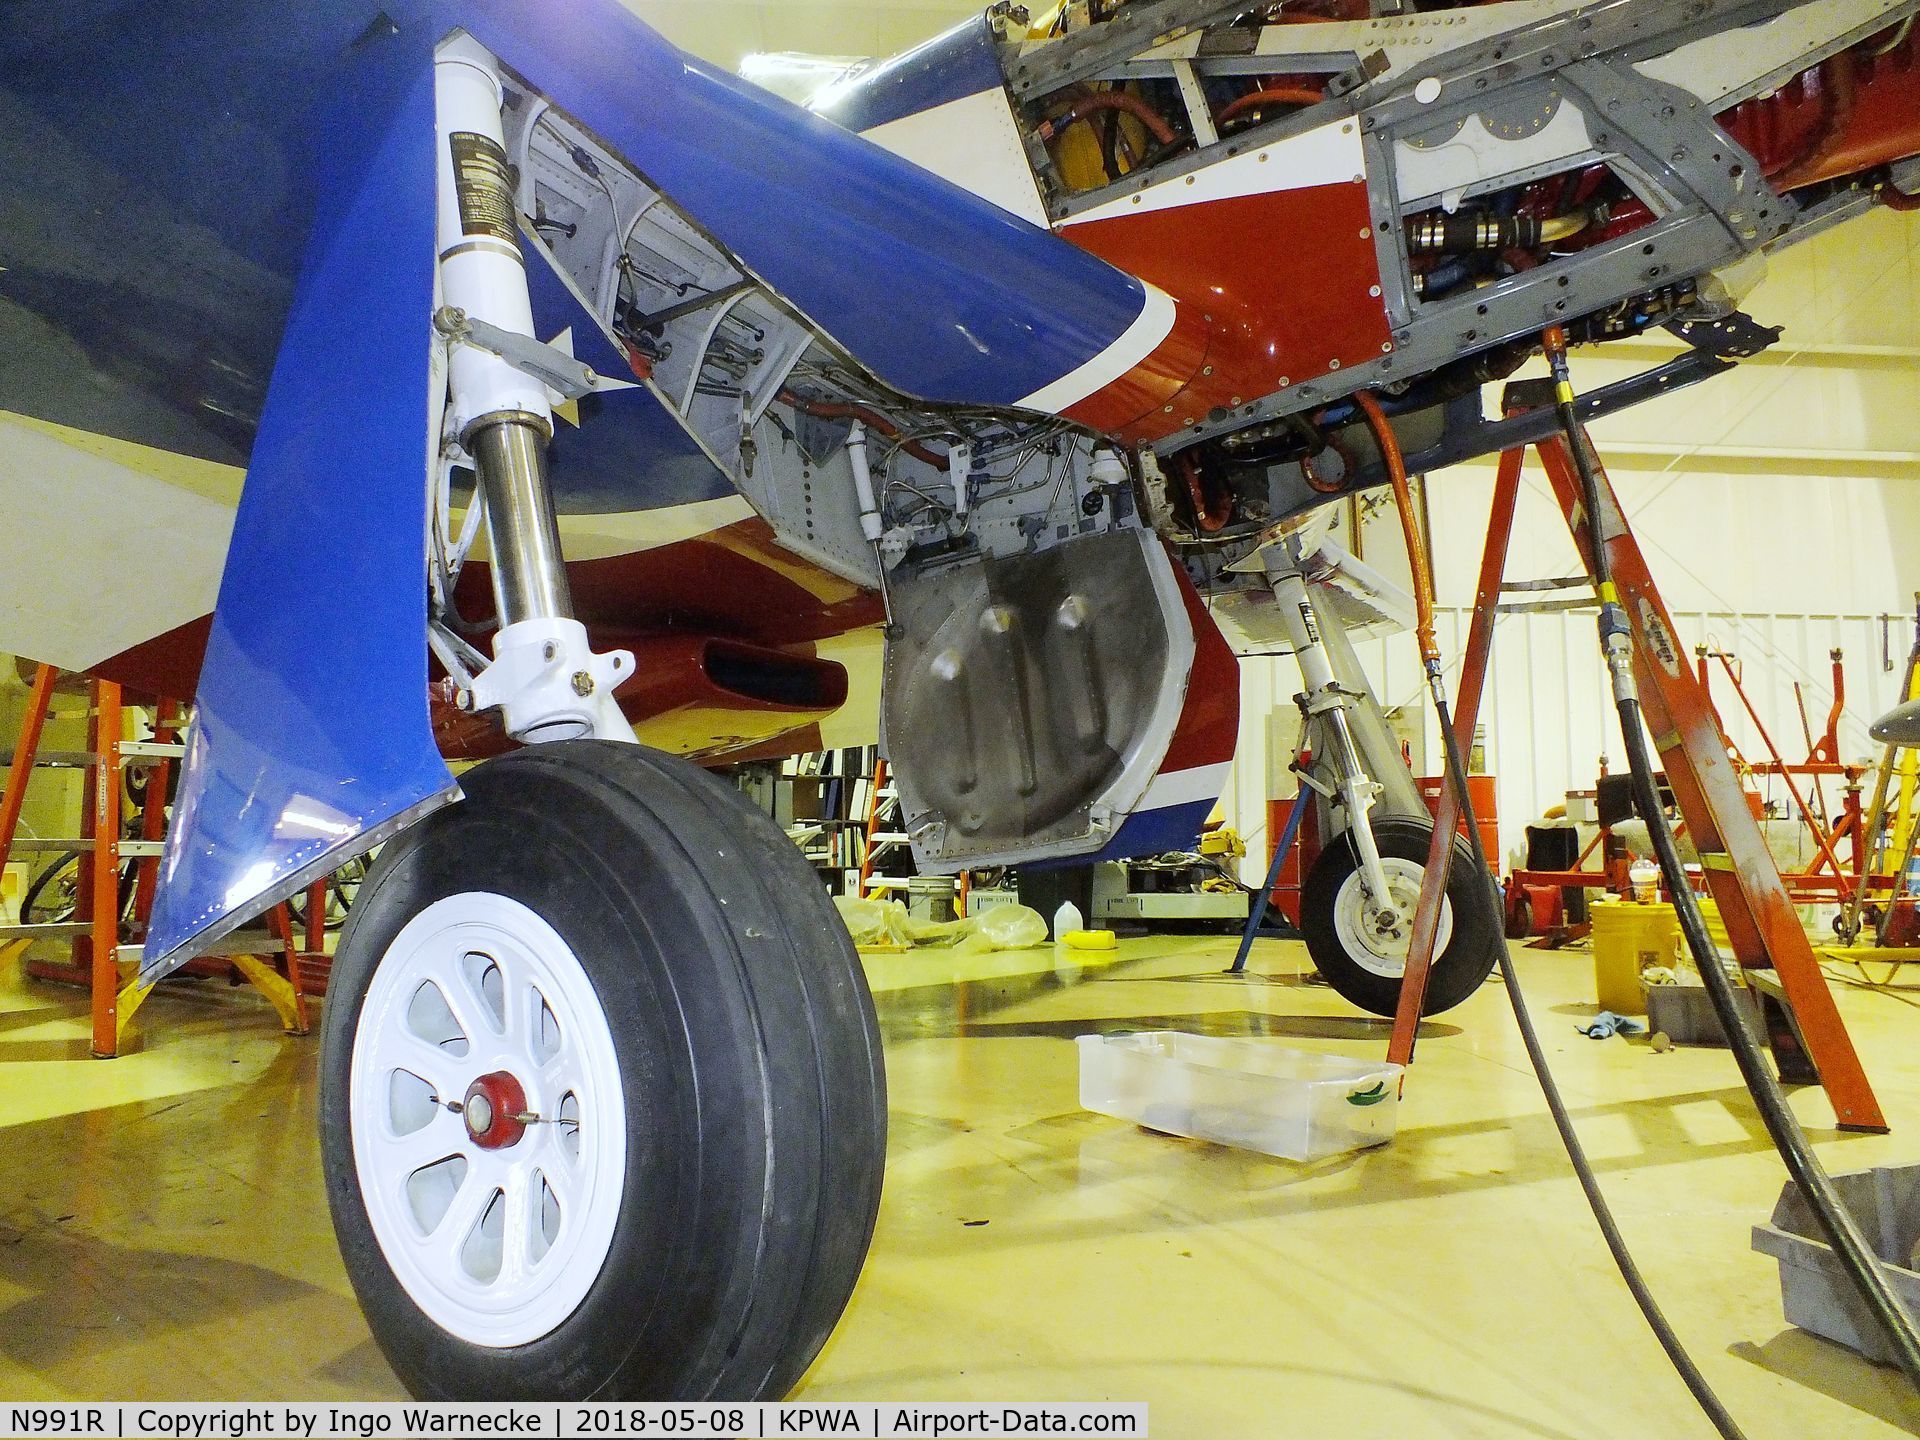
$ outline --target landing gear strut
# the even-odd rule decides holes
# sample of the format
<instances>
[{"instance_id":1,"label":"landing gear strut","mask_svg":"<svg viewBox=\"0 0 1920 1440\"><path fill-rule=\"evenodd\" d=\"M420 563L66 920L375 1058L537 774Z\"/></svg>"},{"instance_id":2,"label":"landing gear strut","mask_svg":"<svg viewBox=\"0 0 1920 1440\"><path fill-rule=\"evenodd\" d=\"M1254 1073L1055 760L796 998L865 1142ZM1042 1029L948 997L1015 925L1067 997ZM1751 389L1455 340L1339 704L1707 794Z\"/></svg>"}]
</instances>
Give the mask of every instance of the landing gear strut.
<instances>
[{"instance_id":1,"label":"landing gear strut","mask_svg":"<svg viewBox=\"0 0 1920 1440\"><path fill-rule=\"evenodd\" d=\"M323 1040L320 1128L329 1202L345 1265L378 1345L414 1394L458 1400L778 1399L796 1383L832 1331L859 1275L877 1211L885 1151L885 1096L872 1003L848 935L811 869L778 829L720 779L638 746L613 697L633 657L594 653L571 607L544 457L552 426L545 387L498 354L460 341L474 322L530 338L533 330L501 143L500 87L488 55L461 38L443 48L436 73L441 159L441 290L449 308L447 437L479 472L501 623L491 664L470 650L443 655L467 707L498 710L509 733L530 746L463 775L464 798L388 843L362 884L333 967Z\"/></svg>"},{"instance_id":2,"label":"landing gear strut","mask_svg":"<svg viewBox=\"0 0 1920 1440\"><path fill-rule=\"evenodd\" d=\"M1301 928L1316 966L1327 983L1351 1003L1380 1016L1394 1015L1433 826L1393 746L1343 631L1326 627L1290 542L1283 541L1266 553L1267 572L1306 687L1299 700L1312 742L1313 765L1299 772L1303 785L1317 793L1337 831L1304 880ZM1456 840L1423 1013L1437 1013L1465 1001L1491 973L1500 936L1488 912L1469 847Z\"/></svg>"}]
</instances>

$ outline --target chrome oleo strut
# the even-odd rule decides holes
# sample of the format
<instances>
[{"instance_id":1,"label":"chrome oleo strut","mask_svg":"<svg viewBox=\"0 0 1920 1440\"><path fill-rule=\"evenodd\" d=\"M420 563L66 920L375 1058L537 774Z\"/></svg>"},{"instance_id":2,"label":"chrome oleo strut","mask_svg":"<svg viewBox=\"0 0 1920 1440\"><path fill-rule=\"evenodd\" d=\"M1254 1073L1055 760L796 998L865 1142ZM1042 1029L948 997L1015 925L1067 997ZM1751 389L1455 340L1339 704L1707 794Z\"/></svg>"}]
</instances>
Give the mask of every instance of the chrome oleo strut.
<instances>
[{"instance_id":1,"label":"chrome oleo strut","mask_svg":"<svg viewBox=\"0 0 1920 1440\"><path fill-rule=\"evenodd\" d=\"M492 57L471 39L459 35L442 46L437 57L439 337L446 346L449 391L443 434L447 455L469 457L478 476L477 502L484 505L498 621L491 662L475 666L476 652L450 644L435 626L434 649L454 676L463 709L500 709L507 733L529 744L587 737L633 742L635 737L614 699L614 689L635 672L631 652L594 653L583 625L574 617L547 468L553 399L611 386L574 359L537 341L504 139L502 87Z\"/></svg>"},{"instance_id":2,"label":"chrome oleo strut","mask_svg":"<svg viewBox=\"0 0 1920 1440\"><path fill-rule=\"evenodd\" d=\"M1358 874L1367 894L1370 921L1384 931L1400 927L1404 917L1390 887L1369 818L1383 787L1368 774L1348 716L1356 698L1338 682L1295 545L1289 541L1272 546L1261 556L1305 685L1299 702L1307 723L1319 722L1330 741L1315 763L1332 771L1332 785L1300 769L1300 779L1325 797L1344 807L1359 862Z\"/></svg>"}]
</instances>

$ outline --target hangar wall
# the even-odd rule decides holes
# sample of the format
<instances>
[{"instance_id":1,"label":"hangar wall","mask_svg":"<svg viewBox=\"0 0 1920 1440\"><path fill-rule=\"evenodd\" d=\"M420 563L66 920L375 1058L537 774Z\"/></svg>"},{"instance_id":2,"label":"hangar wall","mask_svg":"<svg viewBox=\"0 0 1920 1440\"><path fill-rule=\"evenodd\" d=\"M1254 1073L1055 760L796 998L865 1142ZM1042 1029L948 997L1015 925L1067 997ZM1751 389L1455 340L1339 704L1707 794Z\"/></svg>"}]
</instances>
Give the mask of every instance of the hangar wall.
<instances>
[{"instance_id":1,"label":"hangar wall","mask_svg":"<svg viewBox=\"0 0 1920 1440\"><path fill-rule=\"evenodd\" d=\"M626 0L627 6L675 43L733 71L745 55L758 52L800 52L823 56L869 57L895 54L921 42L985 7L965 0L860 0L859 4L830 3L826 0Z\"/></svg>"},{"instance_id":2,"label":"hangar wall","mask_svg":"<svg viewBox=\"0 0 1920 1440\"><path fill-rule=\"evenodd\" d=\"M1595 435L1689 649L1707 639L1741 656L1754 703L1790 760L1803 756L1793 682L1800 681L1817 732L1832 700L1829 649L1845 649L1848 687L1842 754L1867 755L1866 723L1894 702L1920 577L1920 373L1920 218L1881 211L1779 258L1747 306L1758 319L1788 328L1776 349L1733 375L1612 418ZM1496 634L1486 721L1488 769L1498 775L1503 852L1522 842L1524 825L1571 788L1590 788L1603 752L1617 770L1623 762L1589 612L1503 617ZM1241 749L1222 809L1249 840L1249 880L1264 868L1266 798L1293 792L1284 767L1298 673L1290 658L1244 660ZM1475 584L1493 474L1490 461L1440 472L1430 478L1441 644L1456 667ZM1531 466L1524 481L1507 576L1528 579L1576 574L1574 548L1543 476ZM1411 638L1401 635L1359 646L1384 704L1424 715L1422 679ZM1656 362L1674 345L1665 335L1575 354L1575 383L1589 389ZM1364 521L1360 546L1369 563L1404 581L1406 565L1390 508ZM1715 692L1735 744L1757 756L1760 742L1723 679ZM1437 770L1438 736L1427 719L1422 727ZM1884 669L1881 616L1886 615L1892 671Z\"/></svg>"}]
</instances>

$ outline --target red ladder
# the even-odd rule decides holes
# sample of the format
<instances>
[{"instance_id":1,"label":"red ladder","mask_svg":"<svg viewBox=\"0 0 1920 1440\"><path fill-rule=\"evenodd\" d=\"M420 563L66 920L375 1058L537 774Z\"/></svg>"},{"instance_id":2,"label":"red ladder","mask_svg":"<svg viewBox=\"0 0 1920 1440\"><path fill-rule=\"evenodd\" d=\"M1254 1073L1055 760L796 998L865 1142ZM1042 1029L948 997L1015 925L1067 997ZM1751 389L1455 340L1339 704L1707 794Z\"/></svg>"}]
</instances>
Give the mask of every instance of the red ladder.
<instances>
[{"instance_id":1,"label":"red ladder","mask_svg":"<svg viewBox=\"0 0 1920 1440\"><path fill-rule=\"evenodd\" d=\"M1772 971L1786 1009L1785 1024L1770 1024L1770 1038L1784 1078L1815 1080L1825 1089L1841 1129L1884 1132L1888 1127L1812 948L1749 807L1711 699L1685 659L1674 626L1610 482L1601 470L1598 527L1616 585L1633 625L1637 676L1646 720L1670 786L1702 858L1703 870L1739 964L1754 972ZM1524 454L1518 449L1502 454L1456 711L1456 733L1470 737L1483 688ZM1552 437L1535 447L1577 545L1592 574L1593 528L1581 502L1579 477L1565 438ZM1432 951L1432 928L1417 924L1388 1055L1399 1064L1411 1061ZM1449 790L1438 819L1431 873L1459 818Z\"/></svg>"},{"instance_id":2,"label":"red ladder","mask_svg":"<svg viewBox=\"0 0 1920 1440\"><path fill-rule=\"evenodd\" d=\"M123 943L121 869L123 860L136 861L131 922L141 932L149 919L164 842L166 793L171 766L183 757L177 702L161 701L152 741L124 739L125 703L120 685L106 680L90 681L87 744L85 752L42 751L41 743L60 672L50 665L38 666L0 803L0 872L17 853L81 854L74 917L68 922L0 926L0 942L70 939L72 947L69 961L29 960L25 969L31 977L85 986L91 995L91 1052L98 1058L116 1057L131 1017L152 987L138 979L122 989L118 963L136 944ZM18 831L27 788L35 769L87 767L79 837L20 839ZM309 1025L294 932L283 905L268 914L286 975L283 979L249 952L223 956L268 997L290 1033L306 1034ZM138 838L123 838L122 796L126 772L144 767L148 776Z\"/></svg>"}]
</instances>

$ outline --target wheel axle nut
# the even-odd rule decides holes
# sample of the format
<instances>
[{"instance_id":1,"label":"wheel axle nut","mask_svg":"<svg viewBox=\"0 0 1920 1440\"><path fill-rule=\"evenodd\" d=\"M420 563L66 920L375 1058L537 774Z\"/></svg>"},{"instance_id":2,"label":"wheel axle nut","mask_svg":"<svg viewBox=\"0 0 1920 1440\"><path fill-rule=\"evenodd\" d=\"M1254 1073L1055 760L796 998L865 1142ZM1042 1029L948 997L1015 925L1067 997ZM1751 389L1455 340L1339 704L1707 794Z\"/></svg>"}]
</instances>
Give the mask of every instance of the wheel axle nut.
<instances>
[{"instance_id":1,"label":"wheel axle nut","mask_svg":"<svg viewBox=\"0 0 1920 1440\"><path fill-rule=\"evenodd\" d=\"M529 1111L524 1089L513 1075L503 1070L478 1077L468 1088L461 1107L464 1122L472 1142L483 1149L501 1149L517 1143L523 1136Z\"/></svg>"}]
</instances>

